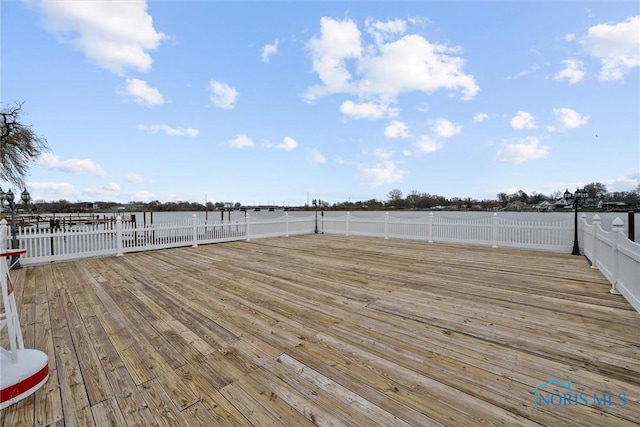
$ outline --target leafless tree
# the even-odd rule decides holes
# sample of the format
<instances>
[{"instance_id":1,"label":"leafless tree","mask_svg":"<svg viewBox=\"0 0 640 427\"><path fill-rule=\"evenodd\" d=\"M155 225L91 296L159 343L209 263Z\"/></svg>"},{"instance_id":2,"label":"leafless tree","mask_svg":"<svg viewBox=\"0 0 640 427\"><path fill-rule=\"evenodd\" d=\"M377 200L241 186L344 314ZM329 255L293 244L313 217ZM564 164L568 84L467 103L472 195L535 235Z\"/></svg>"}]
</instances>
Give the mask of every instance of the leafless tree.
<instances>
[{"instance_id":1,"label":"leafless tree","mask_svg":"<svg viewBox=\"0 0 640 427\"><path fill-rule=\"evenodd\" d=\"M21 122L22 107L23 103L5 107L0 110L1 119L0 142L0 181L4 181L15 184L19 186L24 186L24 179L30 163L38 156L48 150L48 144L45 138L38 135L28 126Z\"/></svg>"}]
</instances>

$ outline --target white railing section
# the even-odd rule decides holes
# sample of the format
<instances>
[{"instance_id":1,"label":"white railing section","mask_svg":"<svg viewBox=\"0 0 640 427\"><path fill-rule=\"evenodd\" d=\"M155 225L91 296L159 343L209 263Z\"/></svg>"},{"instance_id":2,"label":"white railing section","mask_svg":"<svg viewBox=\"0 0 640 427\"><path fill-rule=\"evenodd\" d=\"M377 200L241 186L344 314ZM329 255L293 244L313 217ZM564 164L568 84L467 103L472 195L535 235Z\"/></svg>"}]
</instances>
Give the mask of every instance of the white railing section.
<instances>
[{"instance_id":1,"label":"white railing section","mask_svg":"<svg viewBox=\"0 0 640 427\"><path fill-rule=\"evenodd\" d=\"M208 221L194 216L190 219L168 223L141 225L122 221L119 217L114 223L75 226L65 229L35 228L18 228L17 233L18 247L27 249L27 253L23 256L21 263L25 265L45 262L60 261L99 256L120 256L126 253L223 242L314 233L315 221L315 213L303 212L293 216L286 212L279 218L253 218L249 213L242 219L228 222ZM9 248L11 244L11 237L6 220L1 220L0 227L7 227L4 247Z\"/></svg>"},{"instance_id":2,"label":"white railing section","mask_svg":"<svg viewBox=\"0 0 640 427\"><path fill-rule=\"evenodd\" d=\"M420 240L431 242L457 243L540 250L571 253L573 241L573 221L570 216L563 220L536 220L555 217L536 216L526 217L535 219L522 220L496 213L466 217L429 212L405 212L401 214L370 212L285 212L280 216L253 214L228 222L209 221L195 217L178 222L144 225L123 222L119 219L114 223L77 226L66 229L17 229L18 246L27 250L21 261L24 265L97 256L119 256L131 252L179 247L213 243L314 233L316 229L320 233ZM629 240L622 229L624 224L618 217L613 221L611 231L603 231L597 214L590 225L583 214L579 226L580 243L584 254L612 285L611 292L621 294L640 312L640 245ZM11 247L11 237L6 220L1 220L0 226L5 228L6 242L0 242L6 248Z\"/></svg>"},{"instance_id":3,"label":"white railing section","mask_svg":"<svg viewBox=\"0 0 640 427\"><path fill-rule=\"evenodd\" d=\"M374 216L349 213L337 216L322 216L322 231L326 233L403 239L424 240L431 242L474 244L495 247L510 247L562 252L570 251L572 247L573 225L570 219L558 221L525 221L499 217L497 213L475 218L450 217L426 213L422 216L418 213L414 216L397 216L387 213Z\"/></svg>"},{"instance_id":4,"label":"white railing section","mask_svg":"<svg viewBox=\"0 0 640 427\"><path fill-rule=\"evenodd\" d=\"M247 232L247 240L258 238L264 238L314 233L315 221L314 213L303 212L304 216L296 215L292 215L288 212L284 212L281 216L273 218L261 218L247 213L245 220L250 232Z\"/></svg>"},{"instance_id":5,"label":"white railing section","mask_svg":"<svg viewBox=\"0 0 640 427\"><path fill-rule=\"evenodd\" d=\"M60 261L84 257L116 255L116 226L113 222L93 226L85 225L75 227L71 229L31 229L27 228L18 230L18 238L20 247L26 249L27 253L23 257L22 264L29 264L31 259L35 262L43 262ZM7 229L7 235L11 234Z\"/></svg>"},{"instance_id":6,"label":"white railing section","mask_svg":"<svg viewBox=\"0 0 640 427\"><path fill-rule=\"evenodd\" d=\"M599 269L608 281L612 284L611 293L623 295L628 302L640 313L640 244L631 241L624 233L624 222L619 218L613 219L611 232L602 229L599 216L595 214L590 225L586 219L586 215L582 215L583 230L584 254L590 261L593 268Z\"/></svg>"}]
</instances>

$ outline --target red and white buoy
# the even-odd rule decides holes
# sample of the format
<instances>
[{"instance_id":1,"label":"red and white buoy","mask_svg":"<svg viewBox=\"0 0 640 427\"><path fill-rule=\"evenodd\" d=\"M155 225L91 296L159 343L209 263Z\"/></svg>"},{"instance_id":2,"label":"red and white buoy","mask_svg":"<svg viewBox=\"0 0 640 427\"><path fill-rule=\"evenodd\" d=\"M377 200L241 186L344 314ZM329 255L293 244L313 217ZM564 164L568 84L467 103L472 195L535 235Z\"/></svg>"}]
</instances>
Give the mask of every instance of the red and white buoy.
<instances>
[{"instance_id":1,"label":"red and white buoy","mask_svg":"<svg viewBox=\"0 0 640 427\"><path fill-rule=\"evenodd\" d=\"M34 349L25 349L13 289L13 284L9 273L10 267L7 262L15 256L19 256L27 252L23 249L13 250L4 250L4 244L6 240L6 220L1 220L0 225L0 264L0 281L2 296L2 308L5 312L0 312L0 333L7 334L9 346L8 350L0 346L0 410L27 397L40 388L48 380L48 357L44 352Z\"/></svg>"}]
</instances>

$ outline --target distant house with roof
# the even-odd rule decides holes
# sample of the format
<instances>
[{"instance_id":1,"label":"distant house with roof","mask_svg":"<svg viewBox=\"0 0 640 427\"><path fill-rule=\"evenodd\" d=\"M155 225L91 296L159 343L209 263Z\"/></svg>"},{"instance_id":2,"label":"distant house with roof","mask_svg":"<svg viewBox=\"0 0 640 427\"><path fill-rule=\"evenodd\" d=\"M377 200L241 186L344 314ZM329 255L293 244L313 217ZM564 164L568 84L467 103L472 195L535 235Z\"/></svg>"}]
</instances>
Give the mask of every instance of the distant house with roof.
<instances>
[{"instance_id":1,"label":"distant house with roof","mask_svg":"<svg viewBox=\"0 0 640 427\"><path fill-rule=\"evenodd\" d=\"M601 203L598 207L604 210L611 211L628 211L632 210L636 211L640 211L640 200L631 198L627 198L623 199L617 199L599 202Z\"/></svg>"},{"instance_id":2,"label":"distant house with roof","mask_svg":"<svg viewBox=\"0 0 640 427\"><path fill-rule=\"evenodd\" d=\"M542 212L546 212L571 208L573 205L572 200L571 202L564 198L560 198L555 200L544 200L539 203L535 206L535 210Z\"/></svg>"}]
</instances>

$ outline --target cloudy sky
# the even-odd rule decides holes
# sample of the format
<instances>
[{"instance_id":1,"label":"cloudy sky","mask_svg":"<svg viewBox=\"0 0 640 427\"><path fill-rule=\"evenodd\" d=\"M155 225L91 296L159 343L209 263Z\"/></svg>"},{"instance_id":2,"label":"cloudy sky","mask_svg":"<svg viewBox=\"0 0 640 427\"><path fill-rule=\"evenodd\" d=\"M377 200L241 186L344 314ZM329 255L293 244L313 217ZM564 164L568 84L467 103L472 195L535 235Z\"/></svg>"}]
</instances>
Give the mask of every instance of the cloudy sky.
<instances>
[{"instance_id":1,"label":"cloudy sky","mask_svg":"<svg viewBox=\"0 0 640 427\"><path fill-rule=\"evenodd\" d=\"M331 202L386 199L390 190L416 191L452 197L495 198L497 193L518 191L550 193L596 181L606 183L610 191L632 190L640 181L640 10L637 1L393 1L265 1L28 1L1 2L2 48L2 106L24 101L24 120L48 140L51 150L32 166L26 183L35 199L81 201L184 200L299 205L314 197Z\"/></svg>"}]
</instances>

